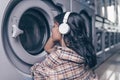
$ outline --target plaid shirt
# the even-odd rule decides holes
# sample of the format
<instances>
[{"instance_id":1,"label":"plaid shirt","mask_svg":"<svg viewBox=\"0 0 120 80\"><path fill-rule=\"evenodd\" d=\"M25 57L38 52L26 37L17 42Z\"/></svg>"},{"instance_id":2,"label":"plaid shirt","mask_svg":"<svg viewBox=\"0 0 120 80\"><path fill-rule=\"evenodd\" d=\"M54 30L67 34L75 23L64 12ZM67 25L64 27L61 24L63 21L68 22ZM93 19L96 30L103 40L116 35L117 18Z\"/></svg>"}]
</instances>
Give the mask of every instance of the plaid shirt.
<instances>
[{"instance_id":1,"label":"plaid shirt","mask_svg":"<svg viewBox=\"0 0 120 80\"><path fill-rule=\"evenodd\" d=\"M31 71L34 77L34 80L98 80L96 76L92 74L94 73L90 70L86 70L84 67L84 58L78 55L77 53L70 49L66 47L63 47L55 46L53 51L48 55L47 55L45 60L40 63L33 64L35 65L31 67Z\"/></svg>"}]
</instances>

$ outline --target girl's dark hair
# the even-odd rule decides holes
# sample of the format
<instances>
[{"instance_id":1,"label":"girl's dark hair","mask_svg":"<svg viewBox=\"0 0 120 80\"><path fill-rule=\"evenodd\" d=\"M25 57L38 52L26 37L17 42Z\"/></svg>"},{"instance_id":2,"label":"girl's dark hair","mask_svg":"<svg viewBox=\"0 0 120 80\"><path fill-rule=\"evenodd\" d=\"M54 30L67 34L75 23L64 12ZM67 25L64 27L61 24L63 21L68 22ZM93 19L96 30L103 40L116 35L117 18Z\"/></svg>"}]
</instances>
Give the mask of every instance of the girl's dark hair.
<instances>
[{"instance_id":1,"label":"girl's dark hair","mask_svg":"<svg viewBox=\"0 0 120 80\"><path fill-rule=\"evenodd\" d=\"M92 44L92 43L87 35L85 23L84 19L77 13L74 13L74 12L70 14L68 19L67 23L70 27L70 31L69 33L64 35L64 39L66 46L73 50L81 56L84 57L85 61L85 67L87 64L89 68L90 68L94 67L97 63L96 56L93 45ZM63 21L63 20L65 13L61 13L63 14L60 14L54 18L56 22L58 22L60 25Z\"/></svg>"}]
</instances>

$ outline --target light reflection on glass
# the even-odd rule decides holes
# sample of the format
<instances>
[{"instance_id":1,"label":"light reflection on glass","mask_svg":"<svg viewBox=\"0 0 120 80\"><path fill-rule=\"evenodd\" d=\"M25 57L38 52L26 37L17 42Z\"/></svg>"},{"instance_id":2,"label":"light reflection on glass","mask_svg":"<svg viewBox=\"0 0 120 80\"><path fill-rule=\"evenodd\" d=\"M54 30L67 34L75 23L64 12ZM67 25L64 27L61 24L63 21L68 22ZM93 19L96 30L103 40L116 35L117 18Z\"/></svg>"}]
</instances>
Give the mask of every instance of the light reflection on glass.
<instances>
[{"instance_id":1,"label":"light reflection on glass","mask_svg":"<svg viewBox=\"0 0 120 80\"><path fill-rule=\"evenodd\" d=\"M116 17L115 13L115 9L114 5L110 5L112 6L107 6L107 11L108 15L106 16L108 16L108 20L112 20L110 21L115 22Z\"/></svg>"}]
</instances>

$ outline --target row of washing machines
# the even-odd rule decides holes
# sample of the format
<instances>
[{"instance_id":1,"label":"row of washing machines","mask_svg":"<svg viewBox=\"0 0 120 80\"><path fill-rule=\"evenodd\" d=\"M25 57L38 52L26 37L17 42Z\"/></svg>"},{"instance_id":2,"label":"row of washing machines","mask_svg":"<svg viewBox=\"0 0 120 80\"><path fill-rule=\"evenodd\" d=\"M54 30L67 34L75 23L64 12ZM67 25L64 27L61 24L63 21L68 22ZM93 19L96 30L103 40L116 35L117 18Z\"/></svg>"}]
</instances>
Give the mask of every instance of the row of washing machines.
<instances>
[{"instance_id":1,"label":"row of washing machines","mask_svg":"<svg viewBox=\"0 0 120 80\"><path fill-rule=\"evenodd\" d=\"M94 19L93 21L94 15L94 9L92 8L90 8L89 2L86 1L88 0L1 0L0 3L0 80L32 80L32 78L30 74L30 67L35 63L44 60L46 53L43 48L47 40L51 33L51 29L53 25L53 17L62 12L69 11L76 12L80 14L85 20L87 28L88 36L94 41L93 37L92 37L94 33L94 27L90 27L93 26L94 26Z\"/></svg>"}]
</instances>

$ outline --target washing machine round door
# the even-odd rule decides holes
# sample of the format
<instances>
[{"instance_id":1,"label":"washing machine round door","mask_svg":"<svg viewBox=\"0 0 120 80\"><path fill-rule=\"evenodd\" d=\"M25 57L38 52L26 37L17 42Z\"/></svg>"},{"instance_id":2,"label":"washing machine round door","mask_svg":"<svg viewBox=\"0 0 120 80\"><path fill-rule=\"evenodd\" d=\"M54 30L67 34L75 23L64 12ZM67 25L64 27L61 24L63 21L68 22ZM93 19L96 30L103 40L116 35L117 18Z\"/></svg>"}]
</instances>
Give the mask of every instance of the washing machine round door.
<instances>
[{"instance_id":1,"label":"washing machine round door","mask_svg":"<svg viewBox=\"0 0 120 80\"><path fill-rule=\"evenodd\" d=\"M30 74L30 68L34 63L39 62L43 60L44 60L46 53L43 48L47 40L50 35L50 29L53 24L53 17L52 12L49 6L42 1L38 0L24 0L17 3L15 3L11 8L7 8L9 9L9 12L6 12L6 18L4 21L2 34L3 38L3 42L5 49L7 55L10 60L15 67L21 71L28 74L29 72Z\"/></svg>"}]
</instances>

